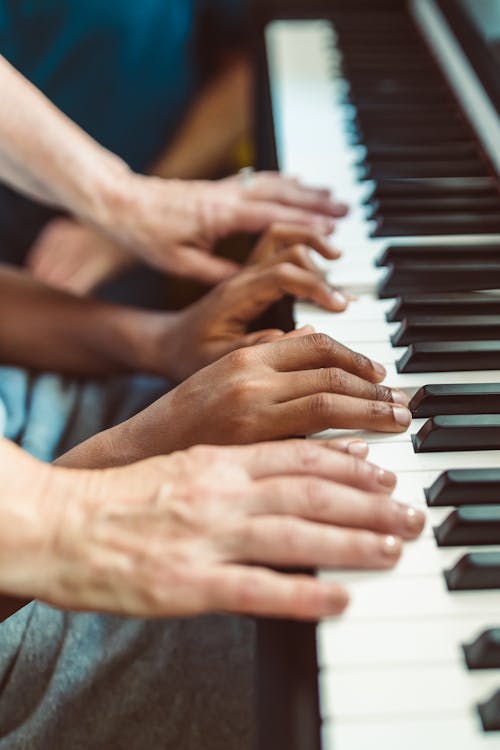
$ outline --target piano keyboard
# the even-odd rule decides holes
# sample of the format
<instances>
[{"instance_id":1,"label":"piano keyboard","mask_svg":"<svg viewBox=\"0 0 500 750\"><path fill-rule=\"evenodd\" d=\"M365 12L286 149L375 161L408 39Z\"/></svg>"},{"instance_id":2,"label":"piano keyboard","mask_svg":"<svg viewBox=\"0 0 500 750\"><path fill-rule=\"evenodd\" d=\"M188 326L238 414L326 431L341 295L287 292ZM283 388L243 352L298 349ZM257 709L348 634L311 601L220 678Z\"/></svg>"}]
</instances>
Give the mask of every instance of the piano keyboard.
<instances>
[{"instance_id":1,"label":"piano keyboard","mask_svg":"<svg viewBox=\"0 0 500 750\"><path fill-rule=\"evenodd\" d=\"M398 472L397 496L427 511L428 523L421 539L407 546L400 565L392 572L318 572L346 584L353 600L344 616L322 622L317 631L323 750L442 750L483 750L500 747L500 544L499 520L500 490L500 358L500 213L497 175L500 156L499 122L433 1L415 0L407 10L332 10L332 20L275 21L267 27L266 43L279 168L312 184L328 186L353 209L339 225L334 240L345 256L332 264L321 261L327 279L359 297L344 314L332 315L300 302L295 305L296 326L310 324L386 365L388 383L412 394L427 386L411 403L418 417L406 435L358 433L370 442L370 460ZM443 75L421 37L438 44ZM479 668L468 669L465 652L479 657ZM463 112L477 119L472 129Z\"/></svg>"}]
</instances>

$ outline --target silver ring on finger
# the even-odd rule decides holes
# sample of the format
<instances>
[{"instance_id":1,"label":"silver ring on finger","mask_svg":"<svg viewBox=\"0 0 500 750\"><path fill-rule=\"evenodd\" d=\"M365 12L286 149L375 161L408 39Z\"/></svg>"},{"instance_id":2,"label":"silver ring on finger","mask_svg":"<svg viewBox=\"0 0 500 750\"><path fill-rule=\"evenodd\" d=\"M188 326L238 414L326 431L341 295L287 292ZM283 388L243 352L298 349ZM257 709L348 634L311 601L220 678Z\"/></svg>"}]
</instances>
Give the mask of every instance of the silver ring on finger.
<instances>
[{"instance_id":1,"label":"silver ring on finger","mask_svg":"<svg viewBox=\"0 0 500 750\"><path fill-rule=\"evenodd\" d=\"M246 189L250 188L254 185L255 179L255 170L252 166L248 166L239 170L238 174L240 181L242 187Z\"/></svg>"}]
</instances>

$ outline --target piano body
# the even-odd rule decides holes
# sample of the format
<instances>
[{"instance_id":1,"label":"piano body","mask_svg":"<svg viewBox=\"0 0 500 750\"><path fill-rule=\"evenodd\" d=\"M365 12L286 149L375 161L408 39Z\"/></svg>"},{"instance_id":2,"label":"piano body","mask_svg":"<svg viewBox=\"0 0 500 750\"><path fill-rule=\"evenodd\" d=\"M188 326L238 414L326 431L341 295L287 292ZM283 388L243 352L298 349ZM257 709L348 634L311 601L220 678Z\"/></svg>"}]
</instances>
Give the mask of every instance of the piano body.
<instances>
[{"instance_id":1,"label":"piano body","mask_svg":"<svg viewBox=\"0 0 500 750\"><path fill-rule=\"evenodd\" d=\"M353 601L345 615L318 624L264 623L260 627L261 674L259 750L444 750L489 750L500 747L500 273L500 0L343 0L291 2L267 6L262 18L263 67L262 90L269 93L274 149L280 169L312 183L328 186L353 208L339 226L333 241L344 253L342 260L323 266L329 280L358 296L346 312L335 316L298 302L293 310L296 325L309 324L386 364L389 384L405 389L413 398L414 424L405 435L368 434L371 460L398 472L398 497L428 511L428 524L421 540L407 546L402 561L393 572L373 573L318 571L319 576L334 576L350 589Z\"/></svg>"}]
</instances>

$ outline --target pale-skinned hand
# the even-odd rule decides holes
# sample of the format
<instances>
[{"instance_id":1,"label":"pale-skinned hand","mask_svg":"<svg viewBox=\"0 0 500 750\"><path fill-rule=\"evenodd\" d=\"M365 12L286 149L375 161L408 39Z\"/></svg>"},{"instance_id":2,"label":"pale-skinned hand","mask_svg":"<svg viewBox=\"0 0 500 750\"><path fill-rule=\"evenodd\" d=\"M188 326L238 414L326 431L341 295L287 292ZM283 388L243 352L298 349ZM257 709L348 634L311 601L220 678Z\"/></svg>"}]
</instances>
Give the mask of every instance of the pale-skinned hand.
<instances>
[{"instance_id":1,"label":"pale-skinned hand","mask_svg":"<svg viewBox=\"0 0 500 750\"><path fill-rule=\"evenodd\" d=\"M238 267L235 263L211 255L218 240L238 232L261 233L274 223L291 224L308 228L324 236L333 232L336 219L346 214L348 207L333 200L328 190L308 188L295 179L273 173L256 173L250 185L246 185L238 176L216 181L181 181L131 175L123 198L109 214L104 230L146 262L166 272L214 284L234 274Z\"/></svg>"},{"instance_id":2,"label":"pale-skinned hand","mask_svg":"<svg viewBox=\"0 0 500 750\"><path fill-rule=\"evenodd\" d=\"M105 236L91 227L69 218L58 218L53 220L42 230L31 248L26 260L26 264L36 278L52 286L80 295L88 294L101 284L117 275L134 264L137 260L124 246Z\"/></svg>"},{"instance_id":3,"label":"pale-skinned hand","mask_svg":"<svg viewBox=\"0 0 500 750\"><path fill-rule=\"evenodd\" d=\"M144 617L179 617L219 611L259 615L313 619L342 612L348 601L348 592L336 583L272 570L267 567L389 569L398 561L403 540L416 538L424 526L423 514L391 499L395 476L338 449L327 441L293 441L234 448L198 447L117 470L95 471L44 469L43 496L30 511L21 511L18 497L12 515L20 512L31 546L31 555L24 554L19 537L9 565L9 544L2 543L1 588L9 593L40 598L54 605L75 610L105 611Z\"/></svg>"}]
</instances>

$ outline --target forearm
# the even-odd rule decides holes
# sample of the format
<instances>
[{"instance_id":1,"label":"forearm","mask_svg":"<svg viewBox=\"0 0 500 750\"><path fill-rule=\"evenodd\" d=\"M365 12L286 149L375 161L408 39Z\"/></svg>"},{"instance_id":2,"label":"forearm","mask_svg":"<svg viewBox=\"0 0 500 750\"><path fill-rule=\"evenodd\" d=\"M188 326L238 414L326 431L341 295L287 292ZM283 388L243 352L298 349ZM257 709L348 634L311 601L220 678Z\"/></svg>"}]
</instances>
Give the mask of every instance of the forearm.
<instances>
[{"instance_id":1,"label":"forearm","mask_svg":"<svg viewBox=\"0 0 500 750\"><path fill-rule=\"evenodd\" d=\"M174 413L170 408L171 399L175 397L175 392L170 392L147 408L128 420L90 438L57 459L54 464L71 469L104 469L125 466L154 456L168 454L183 446L176 435L179 425Z\"/></svg>"},{"instance_id":2,"label":"forearm","mask_svg":"<svg viewBox=\"0 0 500 750\"><path fill-rule=\"evenodd\" d=\"M99 145L49 102L47 98L4 60L0 56L0 89L2 93L2 112L0 118L0 179L16 189L42 202L65 208L84 221L100 226L106 226L109 222L108 216L115 201L119 201L123 182L129 172L127 166L117 157Z\"/></svg>"},{"instance_id":3,"label":"forearm","mask_svg":"<svg viewBox=\"0 0 500 750\"><path fill-rule=\"evenodd\" d=\"M249 134L251 125L251 90L252 82L251 67L246 58L242 54L232 61L200 95L190 110L174 140L153 165L151 171L155 175L165 178L197 179L213 177L221 167L222 160L226 160L242 138Z\"/></svg>"},{"instance_id":4,"label":"forearm","mask_svg":"<svg viewBox=\"0 0 500 750\"><path fill-rule=\"evenodd\" d=\"M166 374L157 349L157 339L161 330L166 340L173 316L113 305L68 294L39 283L23 272L0 266L0 362L42 370L48 370L81 375L106 375L115 373L139 371Z\"/></svg>"},{"instance_id":5,"label":"forearm","mask_svg":"<svg viewBox=\"0 0 500 750\"><path fill-rule=\"evenodd\" d=\"M50 467L36 461L7 440L0 438L0 470L2 478L2 491L0 499L0 621L5 619L26 604L35 595L33 572L40 569L40 563L46 548L45 543L50 537L53 513L49 503L44 507L47 497L43 498L43 491L49 488Z\"/></svg>"}]
</instances>

